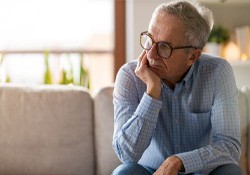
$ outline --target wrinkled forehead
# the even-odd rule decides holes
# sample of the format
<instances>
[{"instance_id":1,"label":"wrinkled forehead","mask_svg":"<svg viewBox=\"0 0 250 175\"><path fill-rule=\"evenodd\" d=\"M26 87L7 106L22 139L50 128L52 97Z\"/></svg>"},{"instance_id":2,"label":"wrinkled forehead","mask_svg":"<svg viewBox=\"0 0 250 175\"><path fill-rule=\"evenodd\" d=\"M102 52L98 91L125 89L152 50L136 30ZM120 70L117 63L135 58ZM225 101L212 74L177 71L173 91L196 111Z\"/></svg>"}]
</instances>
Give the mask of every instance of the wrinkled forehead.
<instances>
[{"instance_id":1,"label":"wrinkled forehead","mask_svg":"<svg viewBox=\"0 0 250 175\"><path fill-rule=\"evenodd\" d=\"M165 40L170 42L173 43L177 42L178 43L186 42L186 34L185 36L186 31L182 21L181 21L179 17L173 15L162 13L158 13L157 15L153 15L148 28L149 33L151 33L156 41L163 41Z\"/></svg>"},{"instance_id":2,"label":"wrinkled forehead","mask_svg":"<svg viewBox=\"0 0 250 175\"><path fill-rule=\"evenodd\" d=\"M154 12L152 15L151 19L150 20L149 27L153 25L154 25L155 22L160 18L162 21L163 19L163 22L167 23L171 22L172 23L173 21L177 21L179 23L183 23L179 17L175 15L168 13L164 11L157 11L159 12Z\"/></svg>"},{"instance_id":3,"label":"wrinkled forehead","mask_svg":"<svg viewBox=\"0 0 250 175\"><path fill-rule=\"evenodd\" d=\"M152 15L152 17L149 24L148 29L148 31L150 31L154 28L164 28L166 29L170 27L175 28L179 30L181 30L185 28L183 25L183 23L179 17L172 15L164 13L157 13L156 15Z\"/></svg>"}]
</instances>

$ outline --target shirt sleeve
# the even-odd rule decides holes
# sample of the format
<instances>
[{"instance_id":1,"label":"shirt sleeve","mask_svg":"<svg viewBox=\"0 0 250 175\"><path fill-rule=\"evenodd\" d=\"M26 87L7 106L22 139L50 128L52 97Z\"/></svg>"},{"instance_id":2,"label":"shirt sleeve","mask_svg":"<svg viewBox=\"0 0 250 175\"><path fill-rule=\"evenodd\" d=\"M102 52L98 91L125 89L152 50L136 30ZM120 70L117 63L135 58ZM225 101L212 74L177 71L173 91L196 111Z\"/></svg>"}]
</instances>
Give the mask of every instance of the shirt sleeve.
<instances>
[{"instance_id":1,"label":"shirt sleeve","mask_svg":"<svg viewBox=\"0 0 250 175\"><path fill-rule=\"evenodd\" d=\"M176 154L182 161L184 165L185 169L185 173L198 172L206 174L215 168L219 166L224 164L233 163L237 164L240 156L240 130L238 113L237 94L237 89L233 73L230 65L227 63L226 65L219 67L216 82L216 87L214 93L214 103L211 110L211 123L212 127L211 136L211 143L208 145L192 151L178 154Z\"/></svg>"},{"instance_id":2,"label":"shirt sleeve","mask_svg":"<svg viewBox=\"0 0 250 175\"><path fill-rule=\"evenodd\" d=\"M136 83L131 72L121 69L117 75L114 91L114 123L113 147L115 152L119 158L123 163L128 162L138 162L142 155L149 145L155 129L157 123L159 112L162 106L162 102L158 100L154 99L144 92L141 98L139 97L137 87L140 83ZM140 89L144 89L142 86Z\"/></svg>"}]
</instances>

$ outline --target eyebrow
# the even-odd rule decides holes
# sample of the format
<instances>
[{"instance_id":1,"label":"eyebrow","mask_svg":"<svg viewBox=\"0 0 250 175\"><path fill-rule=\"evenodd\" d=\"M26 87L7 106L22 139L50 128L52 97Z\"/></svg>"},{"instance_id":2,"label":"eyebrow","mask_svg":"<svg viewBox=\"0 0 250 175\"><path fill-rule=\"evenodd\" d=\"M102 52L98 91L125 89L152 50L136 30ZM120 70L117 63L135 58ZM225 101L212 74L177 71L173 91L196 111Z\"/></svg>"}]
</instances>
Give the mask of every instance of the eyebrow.
<instances>
[{"instance_id":1,"label":"eyebrow","mask_svg":"<svg viewBox=\"0 0 250 175\"><path fill-rule=\"evenodd\" d=\"M155 41L153 42L161 43L165 43L170 46L173 47L172 43L167 41L162 40L156 41L152 34L151 33L147 31L147 33L151 36L149 37L153 37L151 38Z\"/></svg>"}]
</instances>

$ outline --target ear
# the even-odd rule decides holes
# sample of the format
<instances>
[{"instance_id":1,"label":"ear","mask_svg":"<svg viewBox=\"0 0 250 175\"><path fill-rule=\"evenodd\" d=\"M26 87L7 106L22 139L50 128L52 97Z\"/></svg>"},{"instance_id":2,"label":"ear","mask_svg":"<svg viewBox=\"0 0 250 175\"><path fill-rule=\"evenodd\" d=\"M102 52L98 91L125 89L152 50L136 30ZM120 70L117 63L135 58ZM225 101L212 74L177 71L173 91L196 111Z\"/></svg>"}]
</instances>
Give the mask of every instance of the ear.
<instances>
[{"instance_id":1,"label":"ear","mask_svg":"<svg viewBox=\"0 0 250 175\"><path fill-rule=\"evenodd\" d=\"M196 62L199 58L202 52L200 49L196 49L190 52L189 63L191 65Z\"/></svg>"}]
</instances>

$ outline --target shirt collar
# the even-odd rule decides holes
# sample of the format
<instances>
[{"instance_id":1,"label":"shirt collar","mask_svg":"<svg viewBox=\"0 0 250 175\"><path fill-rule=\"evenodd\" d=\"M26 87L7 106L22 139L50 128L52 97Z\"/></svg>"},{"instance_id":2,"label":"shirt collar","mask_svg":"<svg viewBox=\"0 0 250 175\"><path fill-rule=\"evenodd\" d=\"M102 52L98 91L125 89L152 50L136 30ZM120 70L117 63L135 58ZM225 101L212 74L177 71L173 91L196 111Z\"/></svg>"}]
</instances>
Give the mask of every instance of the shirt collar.
<instances>
[{"instance_id":1,"label":"shirt collar","mask_svg":"<svg viewBox=\"0 0 250 175\"><path fill-rule=\"evenodd\" d=\"M191 84L192 80L192 78L191 80L194 70L194 69L196 62L191 66L191 67L186 75L183 80L183 83L186 83L184 84L187 89Z\"/></svg>"},{"instance_id":2,"label":"shirt collar","mask_svg":"<svg viewBox=\"0 0 250 175\"><path fill-rule=\"evenodd\" d=\"M195 65L197 61L190 67L190 70L189 68L188 72L181 82L179 83L184 84L185 88L189 88L191 84L192 80L192 77L194 70ZM165 87L163 88L169 89L167 85L166 85L164 81L162 81L162 88Z\"/></svg>"}]
</instances>

